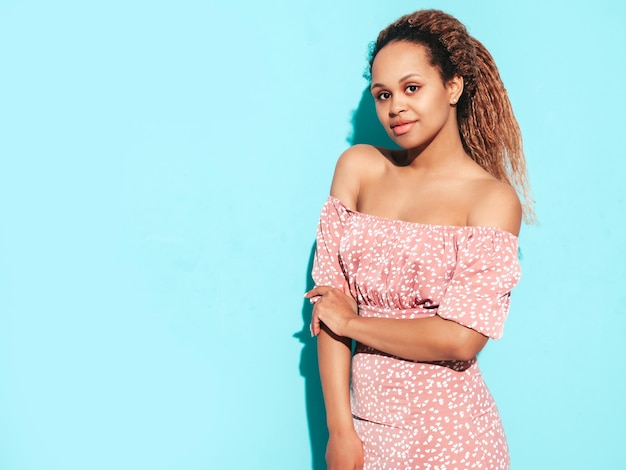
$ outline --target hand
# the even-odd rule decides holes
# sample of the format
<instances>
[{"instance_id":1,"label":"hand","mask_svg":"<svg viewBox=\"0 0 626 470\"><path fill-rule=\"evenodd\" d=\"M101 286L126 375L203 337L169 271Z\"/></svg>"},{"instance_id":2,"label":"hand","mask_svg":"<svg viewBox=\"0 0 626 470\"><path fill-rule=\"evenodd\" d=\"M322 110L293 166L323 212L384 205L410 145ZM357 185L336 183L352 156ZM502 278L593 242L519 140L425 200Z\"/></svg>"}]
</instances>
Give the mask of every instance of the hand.
<instances>
[{"instance_id":1,"label":"hand","mask_svg":"<svg viewBox=\"0 0 626 470\"><path fill-rule=\"evenodd\" d=\"M344 282L343 289L339 289L328 286L318 286L305 294L305 298L309 298L314 305L310 328L312 336L317 336L320 332L322 323L334 333L339 336L347 336L347 326L350 321L358 316L358 310L356 302L350 293L348 284Z\"/></svg>"},{"instance_id":2,"label":"hand","mask_svg":"<svg viewBox=\"0 0 626 470\"><path fill-rule=\"evenodd\" d=\"M362 470L364 463L363 444L356 433L353 429L351 432L340 434L330 432L326 453L327 470Z\"/></svg>"}]
</instances>

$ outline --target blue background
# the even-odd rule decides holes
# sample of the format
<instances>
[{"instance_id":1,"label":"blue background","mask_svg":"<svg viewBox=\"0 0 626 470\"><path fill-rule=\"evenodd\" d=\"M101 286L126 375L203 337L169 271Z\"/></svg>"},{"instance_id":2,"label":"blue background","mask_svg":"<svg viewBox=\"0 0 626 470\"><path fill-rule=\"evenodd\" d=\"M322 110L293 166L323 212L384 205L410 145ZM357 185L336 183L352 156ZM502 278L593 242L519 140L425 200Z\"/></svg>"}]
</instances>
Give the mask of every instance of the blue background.
<instances>
[{"instance_id":1,"label":"blue background","mask_svg":"<svg viewBox=\"0 0 626 470\"><path fill-rule=\"evenodd\" d=\"M366 52L378 31L400 15L424 7L439 7L457 16L494 54L522 128L540 225L523 228L521 239L523 279L515 291L504 340L490 343L480 357L485 377L498 403L509 439L514 470L625 468L622 424L626 416L623 353L625 289L623 146L625 4L615 1L328 1L68 1L0 1L0 470L322 469L325 431L313 341L305 330L310 308L301 298L307 288L317 217L328 192L336 157L352 142L383 142L365 90Z\"/></svg>"}]
</instances>

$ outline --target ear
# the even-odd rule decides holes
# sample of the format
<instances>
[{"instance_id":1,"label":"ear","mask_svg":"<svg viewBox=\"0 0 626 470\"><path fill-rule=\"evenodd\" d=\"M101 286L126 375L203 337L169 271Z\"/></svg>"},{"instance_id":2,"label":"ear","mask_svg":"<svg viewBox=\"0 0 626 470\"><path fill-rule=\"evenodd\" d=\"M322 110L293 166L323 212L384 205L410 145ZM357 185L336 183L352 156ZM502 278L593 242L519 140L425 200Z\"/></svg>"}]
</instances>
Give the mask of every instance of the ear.
<instances>
[{"instance_id":1,"label":"ear","mask_svg":"<svg viewBox=\"0 0 626 470\"><path fill-rule=\"evenodd\" d=\"M463 77L459 75L456 75L447 82L446 87L449 95L450 105L456 105L462 94L464 87L464 82Z\"/></svg>"}]
</instances>

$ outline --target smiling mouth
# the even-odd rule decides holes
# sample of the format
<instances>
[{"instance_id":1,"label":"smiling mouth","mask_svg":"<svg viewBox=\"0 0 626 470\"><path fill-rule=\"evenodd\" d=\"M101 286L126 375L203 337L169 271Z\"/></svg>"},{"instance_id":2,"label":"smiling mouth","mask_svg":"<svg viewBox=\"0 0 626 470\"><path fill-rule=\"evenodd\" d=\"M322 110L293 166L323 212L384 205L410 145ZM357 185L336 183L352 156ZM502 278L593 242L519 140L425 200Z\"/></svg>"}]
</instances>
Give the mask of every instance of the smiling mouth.
<instances>
[{"instance_id":1,"label":"smiling mouth","mask_svg":"<svg viewBox=\"0 0 626 470\"><path fill-rule=\"evenodd\" d=\"M415 121L410 121L406 122L402 122L394 124L390 126L395 136L399 136L405 134L410 131L410 130L413 126L415 123Z\"/></svg>"}]
</instances>

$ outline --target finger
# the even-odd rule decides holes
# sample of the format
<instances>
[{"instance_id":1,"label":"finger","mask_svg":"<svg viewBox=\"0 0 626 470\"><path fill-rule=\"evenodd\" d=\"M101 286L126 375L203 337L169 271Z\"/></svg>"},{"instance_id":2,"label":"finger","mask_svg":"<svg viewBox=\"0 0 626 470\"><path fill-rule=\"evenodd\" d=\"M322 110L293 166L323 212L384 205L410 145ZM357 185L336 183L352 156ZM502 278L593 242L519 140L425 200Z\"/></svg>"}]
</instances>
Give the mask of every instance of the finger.
<instances>
[{"instance_id":1,"label":"finger","mask_svg":"<svg viewBox=\"0 0 626 470\"><path fill-rule=\"evenodd\" d=\"M348 281L344 281L342 288L344 293L349 296L352 297L351 290L350 292L350 287Z\"/></svg>"},{"instance_id":2,"label":"finger","mask_svg":"<svg viewBox=\"0 0 626 470\"><path fill-rule=\"evenodd\" d=\"M319 317L317 314L313 313L310 324L310 328L311 336L316 336L319 334L320 330L320 322Z\"/></svg>"},{"instance_id":3,"label":"finger","mask_svg":"<svg viewBox=\"0 0 626 470\"><path fill-rule=\"evenodd\" d=\"M329 286L317 286L312 289L304 294L304 298L309 298L317 296L323 295L333 288Z\"/></svg>"}]
</instances>

